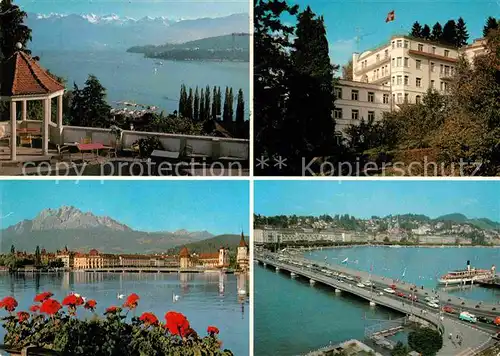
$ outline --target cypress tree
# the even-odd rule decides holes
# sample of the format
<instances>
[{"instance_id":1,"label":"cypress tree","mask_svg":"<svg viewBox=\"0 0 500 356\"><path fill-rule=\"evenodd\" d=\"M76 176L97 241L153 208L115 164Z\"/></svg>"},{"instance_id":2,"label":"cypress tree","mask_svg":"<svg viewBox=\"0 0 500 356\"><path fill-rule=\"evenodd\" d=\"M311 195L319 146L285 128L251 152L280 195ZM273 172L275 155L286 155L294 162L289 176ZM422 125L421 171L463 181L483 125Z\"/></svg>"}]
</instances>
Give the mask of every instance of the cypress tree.
<instances>
[{"instance_id":1,"label":"cypress tree","mask_svg":"<svg viewBox=\"0 0 500 356\"><path fill-rule=\"evenodd\" d=\"M217 115L219 118L219 120L222 120L222 102L221 89L219 85L217 93Z\"/></svg>"},{"instance_id":2,"label":"cypress tree","mask_svg":"<svg viewBox=\"0 0 500 356\"><path fill-rule=\"evenodd\" d=\"M180 115L182 118L184 111L184 95L183 88L184 90L184 86L182 83L180 90L178 108L179 117Z\"/></svg>"},{"instance_id":3,"label":"cypress tree","mask_svg":"<svg viewBox=\"0 0 500 356\"><path fill-rule=\"evenodd\" d=\"M436 22L436 23L433 27L430 39L434 41L438 42L441 40L442 36L442 27L440 23L438 22Z\"/></svg>"},{"instance_id":4,"label":"cypress tree","mask_svg":"<svg viewBox=\"0 0 500 356\"><path fill-rule=\"evenodd\" d=\"M229 89L227 86L225 92L225 97L223 111L223 122L225 123L230 122L229 113Z\"/></svg>"},{"instance_id":5,"label":"cypress tree","mask_svg":"<svg viewBox=\"0 0 500 356\"><path fill-rule=\"evenodd\" d=\"M431 37L431 32L430 27L426 24L425 24L421 32L421 38L423 38L429 40Z\"/></svg>"},{"instance_id":6,"label":"cypress tree","mask_svg":"<svg viewBox=\"0 0 500 356\"><path fill-rule=\"evenodd\" d=\"M35 266L37 267L41 265L41 259L39 246L37 244L35 252Z\"/></svg>"},{"instance_id":7,"label":"cypress tree","mask_svg":"<svg viewBox=\"0 0 500 356\"><path fill-rule=\"evenodd\" d=\"M457 41L457 35L456 24L454 20L450 20L444 25L443 30L441 41L447 44L455 45Z\"/></svg>"},{"instance_id":8,"label":"cypress tree","mask_svg":"<svg viewBox=\"0 0 500 356\"><path fill-rule=\"evenodd\" d=\"M215 85L213 88L212 100L211 115L211 116L213 120L216 120L217 118L217 88Z\"/></svg>"},{"instance_id":9,"label":"cypress tree","mask_svg":"<svg viewBox=\"0 0 500 356\"><path fill-rule=\"evenodd\" d=\"M457 22L456 27L456 41L455 45L458 47L461 47L467 44L469 37L468 30L467 32L466 24L463 19L464 18L460 17Z\"/></svg>"},{"instance_id":10,"label":"cypress tree","mask_svg":"<svg viewBox=\"0 0 500 356\"><path fill-rule=\"evenodd\" d=\"M211 113L210 108L210 88L207 84L205 91L205 106L204 111L205 117L204 115L204 120L209 120L210 118Z\"/></svg>"},{"instance_id":11,"label":"cypress tree","mask_svg":"<svg viewBox=\"0 0 500 356\"><path fill-rule=\"evenodd\" d=\"M244 121L244 103L243 92L241 88L240 88L238 92L237 104L236 113L236 122L239 123L243 123Z\"/></svg>"},{"instance_id":12,"label":"cypress tree","mask_svg":"<svg viewBox=\"0 0 500 356\"><path fill-rule=\"evenodd\" d=\"M205 97L204 90L202 87L200 94L200 102L199 115L199 119L200 121L204 121L205 117Z\"/></svg>"},{"instance_id":13,"label":"cypress tree","mask_svg":"<svg viewBox=\"0 0 500 356\"><path fill-rule=\"evenodd\" d=\"M193 120L195 121L199 121L199 115L200 103L200 99L198 91L198 87L196 87L194 97L194 101L193 116Z\"/></svg>"},{"instance_id":14,"label":"cypress tree","mask_svg":"<svg viewBox=\"0 0 500 356\"><path fill-rule=\"evenodd\" d=\"M13 254L15 254L15 249L14 245L11 245L10 253Z\"/></svg>"},{"instance_id":15,"label":"cypress tree","mask_svg":"<svg viewBox=\"0 0 500 356\"><path fill-rule=\"evenodd\" d=\"M229 90L228 110L228 120L231 122L233 122L234 118L234 113L233 106L234 98L232 86Z\"/></svg>"},{"instance_id":16,"label":"cypress tree","mask_svg":"<svg viewBox=\"0 0 500 356\"><path fill-rule=\"evenodd\" d=\"M499 28L500 24L499 23L495 18L490 16L490 17L487 18L485 25L483 28L483 35L485 38L488 34L490 30L494 30Z\"/></svg>"},{"instance_id":17,"label":"cypress tree","mask_svg":"<svg viewBox=\"0 0 500 356\"><path fill-rule=\"evenodd\" d=\"M187 101L187 117L192 120L193 118L193 93L192 88L189 88L189 93Z\"/></svg>"},{"instance_id":18,"label":"cypress tree","mask_svg":"<svg viewBox=\"0 0 500 356\"><path fill-rule=\"evenodd\" d=\"M410 35L416 38L421 38L422 36L422 27L417 20L413 25Z\"/></svg>"}]
</instances>

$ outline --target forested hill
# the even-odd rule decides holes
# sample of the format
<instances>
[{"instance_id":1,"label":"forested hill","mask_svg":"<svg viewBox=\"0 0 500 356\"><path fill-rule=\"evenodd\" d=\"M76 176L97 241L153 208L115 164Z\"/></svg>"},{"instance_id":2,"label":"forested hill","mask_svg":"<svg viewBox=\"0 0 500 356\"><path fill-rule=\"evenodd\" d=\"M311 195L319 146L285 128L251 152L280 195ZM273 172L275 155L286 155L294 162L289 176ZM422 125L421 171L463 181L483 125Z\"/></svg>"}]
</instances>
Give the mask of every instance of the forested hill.
<instances>
[{"instance_id":1,"label":"forested hill","mask_svg":"<svg viewBox=\"0 0 500 356\"><path fill-rule=\"evenodd\" d=\"M127 52L134 53L142 53L149 58L155 58L171 60L212 60L249 61L249 34L245 33L235 33L233 34L208 38L177 44L169 43L157 46L153 45L135 46L128 49Z\"/></svg>"}]
</instances>

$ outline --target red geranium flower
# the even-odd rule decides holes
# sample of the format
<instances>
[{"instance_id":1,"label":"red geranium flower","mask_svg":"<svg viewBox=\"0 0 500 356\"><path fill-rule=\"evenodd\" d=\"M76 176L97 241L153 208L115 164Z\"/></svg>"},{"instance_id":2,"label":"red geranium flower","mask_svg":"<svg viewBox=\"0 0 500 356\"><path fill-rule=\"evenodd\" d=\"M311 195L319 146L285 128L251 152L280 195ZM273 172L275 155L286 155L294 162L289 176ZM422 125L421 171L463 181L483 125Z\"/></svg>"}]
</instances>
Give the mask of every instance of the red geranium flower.
<instances>
[{"instance_id":1,"label":"red geranium flower","mask_svg":"<svg viewBox=\"0 0 500 356\"><path fill-rule=\"evenodd\" d=\"M21 311L17 313L17 316L19 320L19 322L22 322L28 319L29 319L30 315L30 314L24 311Z\"/></svg>"},{"instance_id":2,"label":"red geranium flower","mask_svg":"<svg viewBox=\"0 0 500 356\"><path fill-rule=\"evenodd\" d=\"M140 316L139 320L143 321L145 325L157 325L159 322L157 318L153 313L145 312Z\"/></svg>"},{"instance_id":3,"label":"red geranium flower","mask_svg":"<svg viewBox=\"0 0 500 356\"><path fill-rule=\"evenodd\" d=\"M53 296L53 293L49 292L43 292L35 296L34 300L35 302L39 302L41 303Z\"/></svg>"},{"instance_id":4,"label":"red geranium flower","mask_svg":"<svg viewBox=\"0 0 500 356\"><path fill-rule=\"evenodd\" d=\"M128 296L124 304L123 303L123 307L131 309L135 309L137 307L138 303L138 301L140 298L137 294L133 293L132 294Z\"/></svg>"},{"instance_id":5,"label":"red geranium flower","mask_svg":"<svg viewBox=\"0 0 500 356\"><path fill-rule=\"evenodd\" d=\"M174 335L179 335L182 337L187 336L190 332L190 325L187 319L183 314L171 311L170 311L165 314L166 323L165 327Z\"/></svg>"},{"instance_id":6,"label":"red geranium flower","mask_svg":"<svg viewBox=\"0 0 500 356\"><path fill-rule=\"evenodd\" d=\"M106 309L105 313L116 313L120 311L121 309L119 307L113 306L111 306Z\"/></svg>"},{"instance_id":7,"label":"red geranium flower","mask_svg":"<svg viewBox=\"0 0 500 356\"><path fill-rule=\"evenodd\" d=\"M62 303L64 306L75 307L83 304L84 303L82 298L81 297L74 294L69 294L71 295L66 296L63 301Z\"/></svg>"},{"instance_id":8,"label":"red geranium flower","mask_svg":"<svg viewBox=\"0 0 500 356\"><path fill-rule=\"evenodd\" d=\"M207 331L207 333L213 336L215 334L219 334L219 329L217 327L213 326L208 326Z\"/></svg>"},{"instance_id":9,"label":"red geranium flower","mask_svg":"<svg viewBox=\"0 0 500 356\"><path fill-rule=\"evenodd\" d=\"M0 301L0 309L4 309L10 312L13 312L16 308L18 305L18 303L15 298L11 297L12 296L7 296Z\"/></svg>"},{"instance_id":10,"label":"red geranium flower","mask_svg":"<svg viewBox=\"0 0 500 356\"><path fill-rule=\"evenodd\" d=\"M33 305L29 308L31 312L35 312L39 311L40 307L41 306L35 305Z\"/></svg>"},{"instance_id":11,"label":"red geranium flower","mask_svg":"<svg viewBox=\"0 0 500 356\"><path fill-rule=\"evenodd\" d=\"M43 302L40 308L40 313L45 313L49 315L53 315L57 313L62 307L60 303L56 300L52 299L49 298Z\"/></svg>"},{"instance_id":12,"label":"red geranium flower","mask_svg":"<svg viewBox=\"0 0 500 356\"><path fill-rule=\"evenodd\" d=\"M85 303L84 308L87 309L92 310L92 312L95 308L97 303L95 302L97 301L90 299L92 300L89 300Z\"/></svg>"}]
</instances>

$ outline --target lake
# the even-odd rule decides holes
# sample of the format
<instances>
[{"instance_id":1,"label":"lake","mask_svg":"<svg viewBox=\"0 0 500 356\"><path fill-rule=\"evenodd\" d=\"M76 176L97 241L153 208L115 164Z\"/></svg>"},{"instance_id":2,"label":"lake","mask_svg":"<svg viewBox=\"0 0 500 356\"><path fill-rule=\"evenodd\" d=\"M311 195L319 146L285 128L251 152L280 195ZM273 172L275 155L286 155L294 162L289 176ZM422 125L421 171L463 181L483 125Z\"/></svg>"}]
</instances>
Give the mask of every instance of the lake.
<instances>
[{"instance_id":1,"label":"lake","mask_svg":"<svg viewBox=\"0 0 500 356\"><path fill-rule=\"evenodd\" d=\"M184 313L192 326L200 335L205 335L207 326L214 325L220 329L219 337L223 343L223 347L231 350L236 355L249 355L249 305L247 297L238 295L238 288L248 290L247 276L218 273L167 273L99 273L71 272L35 275L29 274L12 276L4 272L0 276L0 296L13 295L19 302L18 310L28 310L36 294L45 291L51 291L60 302L70 292L78 293L87 298L97 300L97 312L102 314L108 306L123 304L124 300L119 300L116 295L136 293L141 297L136 313L137 317L144 311L153 312L163 323L165 312L172 310ZM180 296L179 301L173 302L173 293ZM0 328L0 336L3 341L4 330ZM91 315L87 312L80 311L81 315Z\"/></svg>"},{"instance_id":2,"label":"lake","mask_svg":"<svg viewBox=\"0 0 500 356\"><path fill-rule=\"evenodd\" d=\"M245 100L245 111L248 119L249 71L249 63L231 62L161 61L163 65L154 64L159 60L146 58L141 54L137 54L111 50L107 51L84 52L64 51L37 51L32 54L40 56L40 64L53 73L66 79L68 89L72 89L75 82L81 88L90 74L95 75L107 90L107 100L112 107L116 101L130 101L140 104L157 106L169 113L178 110L178 103L181 84L194 89L197 85L200 89L209 85L212 91L214 85L221 86L222 100L224 100L225 86L232 87L235 99L234 110L236 109L236 100L238 89L243 89Z\"/></svg>"},{"instance_id":3,"label":"lake","mask_svg":"<svg viewBox=\"0 0 500 356\"><path fill-rule=\"evenodd\" d=\"M366 301L343 293L337 296L332 288L319 285L311 286L306 279L293 279L286 273L276 273L273 269L254 264L255 297L254 304L254 346L255 354L261 356L288 356L302 354L329 344L334 344L353 338L364 339L364 330L366 326L375 324L380 320L394 319L401 315L380 306L370 307ZM347 267L368 271L373 263L373 273L400 279L406 267L404 280L430 287L436 287L435 276L445 273L449 270L464 268L468 259L474 267L489 268L494 263L500 261L500 248L457 247L439 248L411 248L371 247L359 247L326 249L305 252L303 257L315 260L332 264L338 264L347 257L355 263L349 263ZM460 289L446 291L469 298L486 301L500 301L500 290L488 289L476 286Z\"/></svg>"}]
</instances>

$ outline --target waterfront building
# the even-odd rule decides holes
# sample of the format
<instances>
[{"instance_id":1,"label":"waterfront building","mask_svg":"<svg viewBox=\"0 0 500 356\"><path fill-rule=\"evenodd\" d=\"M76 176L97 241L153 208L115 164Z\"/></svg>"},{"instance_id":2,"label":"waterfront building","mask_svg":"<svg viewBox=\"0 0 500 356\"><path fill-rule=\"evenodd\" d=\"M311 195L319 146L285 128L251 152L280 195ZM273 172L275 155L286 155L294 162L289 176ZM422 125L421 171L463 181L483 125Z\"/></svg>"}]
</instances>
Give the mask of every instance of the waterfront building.
<instances>
[{"instance_id":1,"label":"waterfront building","mask_svg":"<svg viewBox=\"0 0 500 356\"><path fill-rule=\"evenodd\" d=\"M63 251L57 251L55 256L56 260L60 260L64 263L64 268L69 269L73 268L74 266L74 252L71 251L70 252L66 246Z\"/></svg>"},{"instance_id":2,"label":"waterfront building","mask_svg":"<svg viewBox=\"0 0 500 356\"><path fill-rule=\"evenodd\" d=\"M156 260L155 256L135 254L131 255L124 254L126 255L119 255L118 260L119 258L119 265L122 267L151 267L156 265L157 258Z\"/></svg>"},{"instance_id":3,"label":"waterfront building","mask_svg":"<svg viewBox=\"0 0 500 356\"><path fill-rule=\"evenodd\" d=\"M244 271L247 271L249 267L249 259L248 246L245 241L243 232L242 231L239 245L237 249L237 262L238 268Z\"/></svg>"},{"instance_id":4,"label":"waterfront building","mask_svg":"<svg viewBox=\"0 0 500 356\"><path fill-rule=\"evenodd\" d=\"M486 39L484 38L478 38L480 39L475 39L472 44L468 45L465 46L460 49L460 53L464 55L468 60L470 63L474 63L474 58L477 56L486 54Z\"/></svg>"},{"instance_id":5,"label":"waterfront building","mask_svg":"<svg viewBox=\"0 0 500 356\"><path fill-rule=\"evenodd\" d=\"M115 267L120 266L120 261L119 256L111 254L103 254L95 249L91 249L88 254L78 253L74 255L74 269L90 269L111 267Z\"/></svg>"},{"instance_id":6,"label":"waterfront building","mask_svg":"<svg viewBox=\"0 0 500 356\"><path fill-rule=\"evenodd\" d=\"M221 247L218 252L214 253L207 253L195 254L197 253L190 254L189 250L184 246L179 253L179 263L181 269L186 268L194 267L211 268L225 268L229 267L229 249Z\"/></svg>"}]
</instances>

